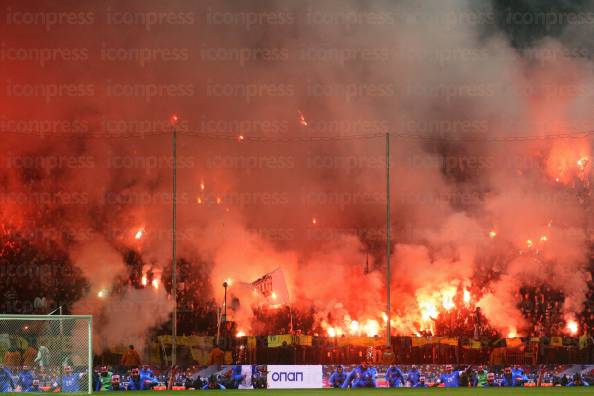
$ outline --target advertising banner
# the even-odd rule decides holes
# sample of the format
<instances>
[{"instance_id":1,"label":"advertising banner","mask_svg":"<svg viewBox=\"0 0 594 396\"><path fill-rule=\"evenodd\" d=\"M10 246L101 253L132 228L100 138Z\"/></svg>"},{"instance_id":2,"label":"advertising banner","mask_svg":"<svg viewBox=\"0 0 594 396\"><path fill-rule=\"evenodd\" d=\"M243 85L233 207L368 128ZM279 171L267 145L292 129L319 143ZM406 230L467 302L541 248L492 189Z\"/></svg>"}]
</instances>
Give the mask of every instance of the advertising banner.
<instances>
[{"instance_id":1,"label":"advertising banner","mask_svg":"<svg viewBox=\"0 0 594 396\"><path fill-rule=\"evenodd\" d=\"M321 365L268 365L267 384L269 389L298 389L319 388L323 388L323 371Z\"/></svg>"}]
</instances>

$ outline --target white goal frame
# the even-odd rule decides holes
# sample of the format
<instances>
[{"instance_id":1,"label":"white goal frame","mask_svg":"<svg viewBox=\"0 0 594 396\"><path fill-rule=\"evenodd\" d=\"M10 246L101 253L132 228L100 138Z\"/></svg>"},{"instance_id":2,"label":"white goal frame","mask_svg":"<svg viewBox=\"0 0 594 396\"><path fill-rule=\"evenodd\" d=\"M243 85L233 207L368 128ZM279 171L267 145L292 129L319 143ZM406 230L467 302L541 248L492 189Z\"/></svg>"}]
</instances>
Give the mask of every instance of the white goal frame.
<instances>
[{"instance_id":1,"label":"white goal frame","mask_svg":"<svg viewBox=\"0 0 594 396\"><path fill-rule=\"evenodd\" d=\"M88 394L93 393L93 341L93 319L92 315L44 315L0 314L0 323L5 320L38 321L58 321L67 319L70 320L74 319L79 320L86 321L88 338L88 374L87 372L88 380Z\"/></svg>"}]
</instances>

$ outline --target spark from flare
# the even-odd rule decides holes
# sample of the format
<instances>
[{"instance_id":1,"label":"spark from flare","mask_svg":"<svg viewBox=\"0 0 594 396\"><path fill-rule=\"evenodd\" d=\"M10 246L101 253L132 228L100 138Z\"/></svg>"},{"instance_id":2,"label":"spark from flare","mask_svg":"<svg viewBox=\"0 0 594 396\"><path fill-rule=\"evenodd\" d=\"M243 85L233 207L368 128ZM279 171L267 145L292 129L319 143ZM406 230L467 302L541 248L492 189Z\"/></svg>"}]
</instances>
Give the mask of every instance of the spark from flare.
<instances>
[{"instance_id":1,"label":"spark from flare","mask_svg":"<svg viewBox=\"0 0 594 396\"><path fill-rule=\"evenodd\" d=\"M135 234L135 238L136 240L140 240L142 237L144 232L143 229L139 229Z\"/></svg>"},{"instance_id":2,"label":"spark from flare","mask_svg":"<svg viewBox=\"0 0 594 396\"><path fill-rule=\"evenodd\" d=\"M103 298L107 297L107 293L108 294L106 289L102 289L98 291L97 295L98 296L96 297Z\"/></svg>"},{"instance_id":3,"label":"spark from flare","mask_svg":"<svg viewBox=\"0 0 594 396\"><path fill-rule=\"evenodd\" d=\"M495 238L497 235L496 231L492 230L491 230L488 235L490 236L488 237L492 239Z\"/></svg>"},{"instance_id":4,"label":"spark from flare","mask_svg":"<svg viewBox=\"0 0 594 396\"><path fill-rule=\"evenodd\" d=\"M303 126L308 126L308 124L305 118L303 113L299 110L298 113L299 119L299 123Z\"/></svg>"},{"instance_id":5,"label":"spark from flare","mask_svg":"<svg viewBox=\"0 0 594 396\"><path fill-rule=\"evenodd\" d=\"M579 159L578 159L576 163L578 167L581 171L584 171L589 161L589 159L587 156L583 156Z\"/></svg>"},{"instance_id":6,"label":"spark from flare","mask_svg":"<svg viewBox=\"0 0 594 396\"><path fill-rule=\"evenodd\" d=\"M146 287L148 283L148 279L146 275L147 274L144 274L141 279L141 284Z\"/></svg>"},{"instance_id":7,"label":"spark from flare","mask_svg":"<svg viewBox=\"0 0 594 396\"><path fill-rule=\"evenodd\" d=\"M202 198L201 197L197 197L197 204L201 205L203 202Z\"/></svg>"},{"instance_id":8,"label":"spark from flare","mask_svg":"<svg viewBox=\"0 0 594 396\"><path fill-rule=\"evenodd\" d=\"M153 279L151 283L153 288L156 290L158 290L160 285L159 279Z\"/></svg>"},{"instance_id":9,"label":"spark from flare","mask_svg":"<svg viewBox=\"0 0 594 396\"><path fill-rule=\"evenodd\" d=\"M530 248L532 247L534 243L533 242L532 240L528 239L526 242L527 247Z\"/></svg>"},{"instance_id":10,"label":"spark from flare","mask_svg":"<svg viewBox=\"0 0 594 396\"><path fill-rule=\"evenodd\" d=\"M241 141L240 142L244 140L245 136L244 138L244 135L240 134L241 135L238 135L237 139L239 140L237 141Z\"/></svg>"},{"instance_id":11,"label":"spark from flare","mask_svg":"<svg viewBox=\"0 0 594 396\"><path fill-rule=\"evenodd\" d=\"M317 220L318 221L316 217L313 217L312 220L312 224L315 224L313 225L317 224Z\"/></svg>"},{"instance_id":12,"label":"spark from flare","mask_svg":"<svg viewBox=\"0 0 594 396\"><path fill-rule=\"evenodd\" d=\"M204 191L205 189L205 184L203 180L200 182L200 187L201 191Z\"/></svg>"},{"instance_id":13,"label":"spark from flare","mask_svg":"<svg viewBox=\"0 0 594 396\"><path fill-rule=\"evenodd\" d=\"M237 339L238 338L247 336L246 335L246 334L243 330L239 330L236 334Z\"/></svg>"}]
</instances>

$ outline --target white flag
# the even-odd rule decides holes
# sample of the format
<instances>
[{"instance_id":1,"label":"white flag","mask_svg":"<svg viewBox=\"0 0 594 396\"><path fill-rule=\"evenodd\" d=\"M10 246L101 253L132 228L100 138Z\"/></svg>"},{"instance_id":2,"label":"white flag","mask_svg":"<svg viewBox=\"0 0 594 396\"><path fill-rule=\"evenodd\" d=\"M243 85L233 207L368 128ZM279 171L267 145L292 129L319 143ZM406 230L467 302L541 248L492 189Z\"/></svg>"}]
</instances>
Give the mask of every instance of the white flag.
<instances>
[{"instance_id":1,"label":"white flag","mask_svg":"<svg viewBox=\"0 0 594 396\"><path fill-rule=\"evenodd\" d=\"M269 304L272 305L289 304L289 295L285 279L281 268L278 268L273 271L264 275L262 277L251 283L253 290L258 294L264 297Z\"/></svg>"}]
</instances>

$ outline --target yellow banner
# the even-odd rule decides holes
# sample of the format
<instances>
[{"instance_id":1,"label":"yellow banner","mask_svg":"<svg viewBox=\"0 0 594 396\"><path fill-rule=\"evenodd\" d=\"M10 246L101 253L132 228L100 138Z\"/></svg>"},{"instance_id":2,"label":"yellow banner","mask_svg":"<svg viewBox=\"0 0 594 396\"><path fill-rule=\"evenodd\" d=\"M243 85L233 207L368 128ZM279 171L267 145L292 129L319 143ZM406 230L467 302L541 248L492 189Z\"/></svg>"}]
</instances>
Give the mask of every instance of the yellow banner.
<instances>
[{"instance_id":1,"label":"yellow banner","mask_svg":"<svg viewBox=\"0 0 594 396\"><path fill-rule=\"evenodd\" d=\"M313 338L312 336L308 335L300 335L295 337L296 339L296 344L304 346L312 346Z\"/></svg>"},{"instance_id":2,"label":"yellow banner","mask_svg":"<svg viewBox=\"0 0 594 396\"><path fill-rule=\"evenodd\" d=\"M254 336L248 336L247 339L247 345L248 349L255 349L257 345L256 337Z\"/></svg>"},{"instance_id":3,"label":"yellow banner","mask_svg":"<svg viewBox=\"0 0 594 396\"><path fill-rule=\"evenodd\" d=\"M458 346L459 343L457 338L442 337L444 338L440 338L439 343L441 344L453 346Z\"/></svg>"},{"instance_id":4,"label":"yellow banner","mask_svg":"<svg viewBox=\"0 0 594 396\"><path fill-rule=\"evenodd\" d=\"M268 347L272 348L279 347L285 342L290 346L293 342L293 336L289 334L285 334L283 335L267 336Z\"/></svg>"},{"instance_id":5,"label":"yellow banner","mask_svg":"<svg viewBox=\"0 0 594 396\"><path fill-rule=\"evenodd\" d=\"M550 345L552 346L559 347L563 346L563 341L562 337L551 337L551 340Z\"/></svg>"},{"instance_id":6,"label":"yellow banner","mask_svg":"<svg viewBox=\"0 0 594 396\"><path fill-rule=\"evenodd\" d=\"M426 345L430 343L427 338L423 337L413 337L412 340L412 347L418 347Z\"/></svg>"}]
</instances>

